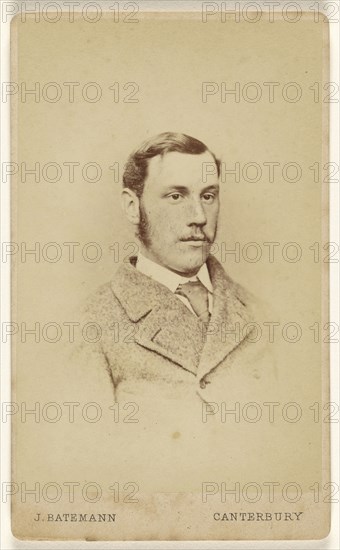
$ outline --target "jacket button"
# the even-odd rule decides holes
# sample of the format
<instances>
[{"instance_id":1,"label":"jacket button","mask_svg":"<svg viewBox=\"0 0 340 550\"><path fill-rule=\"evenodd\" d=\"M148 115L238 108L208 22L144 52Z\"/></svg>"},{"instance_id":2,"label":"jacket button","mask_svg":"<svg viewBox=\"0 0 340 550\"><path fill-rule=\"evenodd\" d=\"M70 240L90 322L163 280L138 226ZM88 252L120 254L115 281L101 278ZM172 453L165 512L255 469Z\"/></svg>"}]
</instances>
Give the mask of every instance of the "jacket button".
<instances>
[{"instance_id":1,"label":"jacket button","mask_svg":"<svg viewBox=\"0 0 340 550\"><path fill-rule=\"evenodd\" d=\"M203 378L200 382L200 387L201 389L205 389L207 384L205 380Z\"/></svg>"}]
</instances>

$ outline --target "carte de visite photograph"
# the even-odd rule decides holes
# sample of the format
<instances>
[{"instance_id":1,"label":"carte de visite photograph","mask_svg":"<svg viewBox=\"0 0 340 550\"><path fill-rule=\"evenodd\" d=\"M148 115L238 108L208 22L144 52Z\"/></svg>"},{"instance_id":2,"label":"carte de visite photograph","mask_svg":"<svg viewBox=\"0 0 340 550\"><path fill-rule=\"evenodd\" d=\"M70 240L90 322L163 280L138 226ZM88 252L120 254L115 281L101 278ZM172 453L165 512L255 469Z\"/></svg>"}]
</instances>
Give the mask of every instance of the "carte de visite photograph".
<instances>
[{"instance_id":1,"label":"carte de visite photograph","mask_svg":"<svg viewBox=\"0 0 340 550\"><path fill-rule=\"evenodd\" d=\"M329 319L329 266L340 251L329 239L329 189L334 176L329 158L329 103L334 91L329 75L329 20L322 14L281 4L275 12L258 11L242 2L238 18L219 3L202 3L187 10L145 10L140 2L117 2L110 8L94 1L91 10L82 4L75 12L43 6L35 12L18 12L11 22L11 81L4 87L3 100L11 103L11 159L3 174L11 181L11 241L3 246L4 261L11 262L11 322L3 327L3 337L12 341L12 400L3 413L12 423L12 478L4 494L11 502L13 537L29 541L156 541L309 540L326 538L330 530L330 508L335 487L330 474L329 426L337 413L330 400L330 346L337 341L337 328Z\"/></svg>"}]
</instances>

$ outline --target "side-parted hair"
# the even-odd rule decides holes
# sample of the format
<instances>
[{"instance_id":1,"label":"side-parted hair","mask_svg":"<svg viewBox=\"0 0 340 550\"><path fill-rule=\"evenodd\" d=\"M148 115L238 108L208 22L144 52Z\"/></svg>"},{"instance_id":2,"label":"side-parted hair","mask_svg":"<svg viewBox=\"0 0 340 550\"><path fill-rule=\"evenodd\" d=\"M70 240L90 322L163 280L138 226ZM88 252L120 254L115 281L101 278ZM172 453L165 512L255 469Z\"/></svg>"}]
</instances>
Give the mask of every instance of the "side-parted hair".
<instances>
[{"instance_id":1,"label":"side-parted hair","mask_svg":"<svg viewBox=\"0 0 340 550\"><path fill-rule=\"evenodd\" d=\"M177 152L185 154L199 155L208 151L212 156L216 165L218 178L220 175L220 162L204 143L190 136L180 133L165 132L155 136L142 143L143 144L130 155L127 161L123 175L123 186L128 188L135 192L139 199L142 195L145 181L148 174L148 160L159 155L163 157L166 153Z\"/></svg>"}]
</instances>

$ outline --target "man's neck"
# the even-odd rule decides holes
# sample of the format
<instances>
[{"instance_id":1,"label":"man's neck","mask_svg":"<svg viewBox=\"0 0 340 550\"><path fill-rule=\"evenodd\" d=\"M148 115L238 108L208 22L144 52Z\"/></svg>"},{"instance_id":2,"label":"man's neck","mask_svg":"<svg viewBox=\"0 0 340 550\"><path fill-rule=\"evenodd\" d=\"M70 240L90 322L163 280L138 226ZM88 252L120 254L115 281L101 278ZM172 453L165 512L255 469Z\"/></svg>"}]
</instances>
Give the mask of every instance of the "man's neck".
<instances>
[{"instance_id":1,"label":"man's neck","mask_svg":"<svg viewBox=\"0 0 340 550\"><path fill-rule=\"evenodd\" d=\"M213 291L209 272L206 263L202 265L198 271L193 275L190 276L186 274L178 273L156 262L152 259L146 257L140 252L138 255L136 265L136 269L153 279L156 280L169 288L174 293L179 284L182 284L193 278L198 279L202 282L209 292Z\"/></svg>"}]
</instances>

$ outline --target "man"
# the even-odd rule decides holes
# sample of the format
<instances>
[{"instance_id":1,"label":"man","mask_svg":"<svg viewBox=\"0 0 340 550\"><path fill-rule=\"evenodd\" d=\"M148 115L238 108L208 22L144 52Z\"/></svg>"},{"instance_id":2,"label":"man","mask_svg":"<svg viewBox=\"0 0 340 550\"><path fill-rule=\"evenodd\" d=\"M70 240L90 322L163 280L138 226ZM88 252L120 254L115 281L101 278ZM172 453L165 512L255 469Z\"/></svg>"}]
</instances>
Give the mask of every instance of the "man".
<instances>
[{"instance_id":1,"label":"man","mask_svg":"<svg viewBox=\"0 0 340 550\"><path fill-rule=\"evenodd\" d=\"M134 225L140 244L139 254L120 266L112 281L100 288L86 306L84 321L100 328L100 335L95 344L87 344L96 359L92 362L97 377L95 383L112 391L116 401L149 400L160 403L164 400L185 403L195 400L213 402L234 396L253 399L259 389L263 390L271 378L273 363L266 349L268 343L258 336L265 317L256 300L244 289L228 276L219 262L209 254L216 235L220 205L219 196L219 179L220 163L212 152L200 141L187 135L168 132L158 135L145 142L129 157L123 177L122 205L128 220Z\"/></svg>"}]
</instances>

